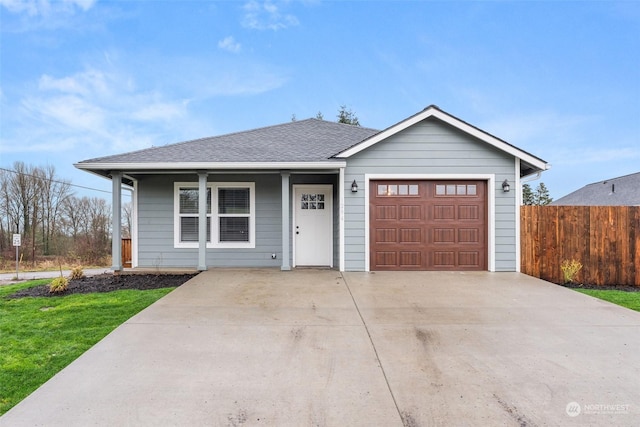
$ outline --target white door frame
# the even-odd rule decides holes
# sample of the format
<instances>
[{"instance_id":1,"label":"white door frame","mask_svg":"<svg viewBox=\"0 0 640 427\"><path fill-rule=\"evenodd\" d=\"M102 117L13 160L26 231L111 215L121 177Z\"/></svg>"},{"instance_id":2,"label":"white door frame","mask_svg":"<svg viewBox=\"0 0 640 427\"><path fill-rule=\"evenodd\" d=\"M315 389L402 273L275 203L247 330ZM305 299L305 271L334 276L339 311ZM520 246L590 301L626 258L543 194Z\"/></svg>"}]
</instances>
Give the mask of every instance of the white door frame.
<instances>
[{"instance_id":1,"label":"white door frame","mask_svg":"<svg viewBox=\"0 0 640 427\"><path fill-rule=\"evenodd\" d=\"M330 196L329 200L331 204L330 215L331 238L330 253L330 262L329 267L333 268L334 258L333 254L334 250L333 223L334 219L333 194L333 185L329 184L294 184L291 196L292 216L291 232L292 240L292 267L297 267L296 256L296 230L295 230L297 222L296 214L297 210L297 205L296 190L304 188L328 190Z\"/></svg>"}]
</instances>

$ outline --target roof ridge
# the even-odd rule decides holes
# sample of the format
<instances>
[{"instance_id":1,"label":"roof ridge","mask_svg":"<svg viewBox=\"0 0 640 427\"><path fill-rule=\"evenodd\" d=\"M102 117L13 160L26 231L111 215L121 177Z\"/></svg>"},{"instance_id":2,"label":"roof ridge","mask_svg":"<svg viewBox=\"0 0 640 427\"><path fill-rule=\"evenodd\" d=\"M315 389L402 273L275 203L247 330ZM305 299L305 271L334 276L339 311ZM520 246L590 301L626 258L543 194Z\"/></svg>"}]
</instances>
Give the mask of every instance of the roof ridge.
<instances>
[{"instance_id":1,"label":"roof ridge","mask_svg":"<svg viewBox=\"0 0 640 427\"><path fill-rule=\"evenodd\" d=\"M605 184L611 181L620 179L630 177L634 175L640 175L640 172L636 172L634 173L628 174L616 177L610 178L608 178L590 183L585 185L585 187L588 186L599 184Z\"/></svg>"}]
</instances>

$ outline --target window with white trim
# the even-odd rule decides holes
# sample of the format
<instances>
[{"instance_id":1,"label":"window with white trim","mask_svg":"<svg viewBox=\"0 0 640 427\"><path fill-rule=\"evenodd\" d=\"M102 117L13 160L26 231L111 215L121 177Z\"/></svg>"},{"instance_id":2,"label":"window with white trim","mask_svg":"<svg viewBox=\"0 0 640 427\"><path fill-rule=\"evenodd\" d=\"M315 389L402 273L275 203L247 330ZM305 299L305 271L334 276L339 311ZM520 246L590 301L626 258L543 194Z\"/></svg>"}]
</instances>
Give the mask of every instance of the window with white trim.
<instances>
[{"instance_id":1,"label":"window with white trim","mask_svg":"<svg viewBox=\"0 0 640 427\"><path fill-rule=\"evenodd\" d=\"M183 186L176 187L176 192L177 204L176 208L177 224L177 230L176 243L183 244L195 243L197 246L199 229L199 218L198 214L199 206L199 187ZM207 188L207 242L211 242L211 188Z\"/></svg>"},{"instance_id":2,"label":"window with white trim","mask_svg":"<svg viewBox=\"0 0 640 427\"><path fill-rule=\"evenodd\" d=\"M215 183L214 188L215 223L214 228L214 247L243 248L255 248L255 183Z\"/></svg>"},{"instance_id":3,"label":"window with white trim","mask_svg":"<svg viewBox=\"0 0 640 427\"><path fill-rule=\"evenodd\" d=\"M246 248L255 248L255 183L207 183L207 247ZM174 183L174 248L198 248L199 217L198 210L199 192L198 183Z\"/></svg>"}]
</instances>

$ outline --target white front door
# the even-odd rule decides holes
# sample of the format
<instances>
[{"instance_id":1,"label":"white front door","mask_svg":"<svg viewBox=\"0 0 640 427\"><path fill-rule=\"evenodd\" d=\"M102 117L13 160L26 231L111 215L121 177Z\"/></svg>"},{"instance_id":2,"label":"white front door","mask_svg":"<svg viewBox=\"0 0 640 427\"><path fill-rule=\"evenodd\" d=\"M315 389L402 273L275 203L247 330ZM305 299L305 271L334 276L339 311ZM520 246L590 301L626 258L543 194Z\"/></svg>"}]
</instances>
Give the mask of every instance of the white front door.
<instances>
[{"instance_id":1,"label":"white front door","mask_svg":"<svg viewBox=\"0 0 640 427\"><path fill-rule=\"evenodd\" d=\"M333 189L332 185L294 185L294 213L293 224L294 266L328 266L333 267L333 211L332 207Z\"/></svg>"}]
</instances>

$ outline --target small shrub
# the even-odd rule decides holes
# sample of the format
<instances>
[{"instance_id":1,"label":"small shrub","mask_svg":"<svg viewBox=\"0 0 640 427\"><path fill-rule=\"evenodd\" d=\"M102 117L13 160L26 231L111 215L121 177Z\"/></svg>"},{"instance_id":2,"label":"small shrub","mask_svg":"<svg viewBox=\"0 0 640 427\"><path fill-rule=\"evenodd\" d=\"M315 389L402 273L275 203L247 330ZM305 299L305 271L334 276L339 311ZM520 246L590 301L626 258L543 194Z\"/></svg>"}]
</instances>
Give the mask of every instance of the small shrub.
<instances>
[{"instance_id":1,"label":"small shrub","mask_svg":"<svg viewBox=\"0 0 640 427\"><path fill-rule=\"evenodd\" d=\"M77 266L72 268L70 276L70 279L75 280L80 279L84 277L84 273L82 268L81 266Z\"/></svg>"},{"instance_id":2,"label":"small shrub","mask_svg":"<svg viewBox=\"0 0 640 427\"><path fill-rule=\"evenodd\" d=\"M564 283L573 283L576 276L578 272L582 269L583 265L579 261L572 259L571 261L567 260L564 260L561 265L561 269L563 273L564 277Z\"/></svg>"},{"instance_id":3,"label":"small shrub","mask_svg":"<svg viewBox=\"0 0 640 427\"><path fill-rule=\"evenodd\" d=\"M54 279L53 279L50 285L49 290L50 288L50 293L60 293L66 291L68 287L68 283L69 281L67 278L63 277L58 277Z\"/></svg>"}]
</instances>

